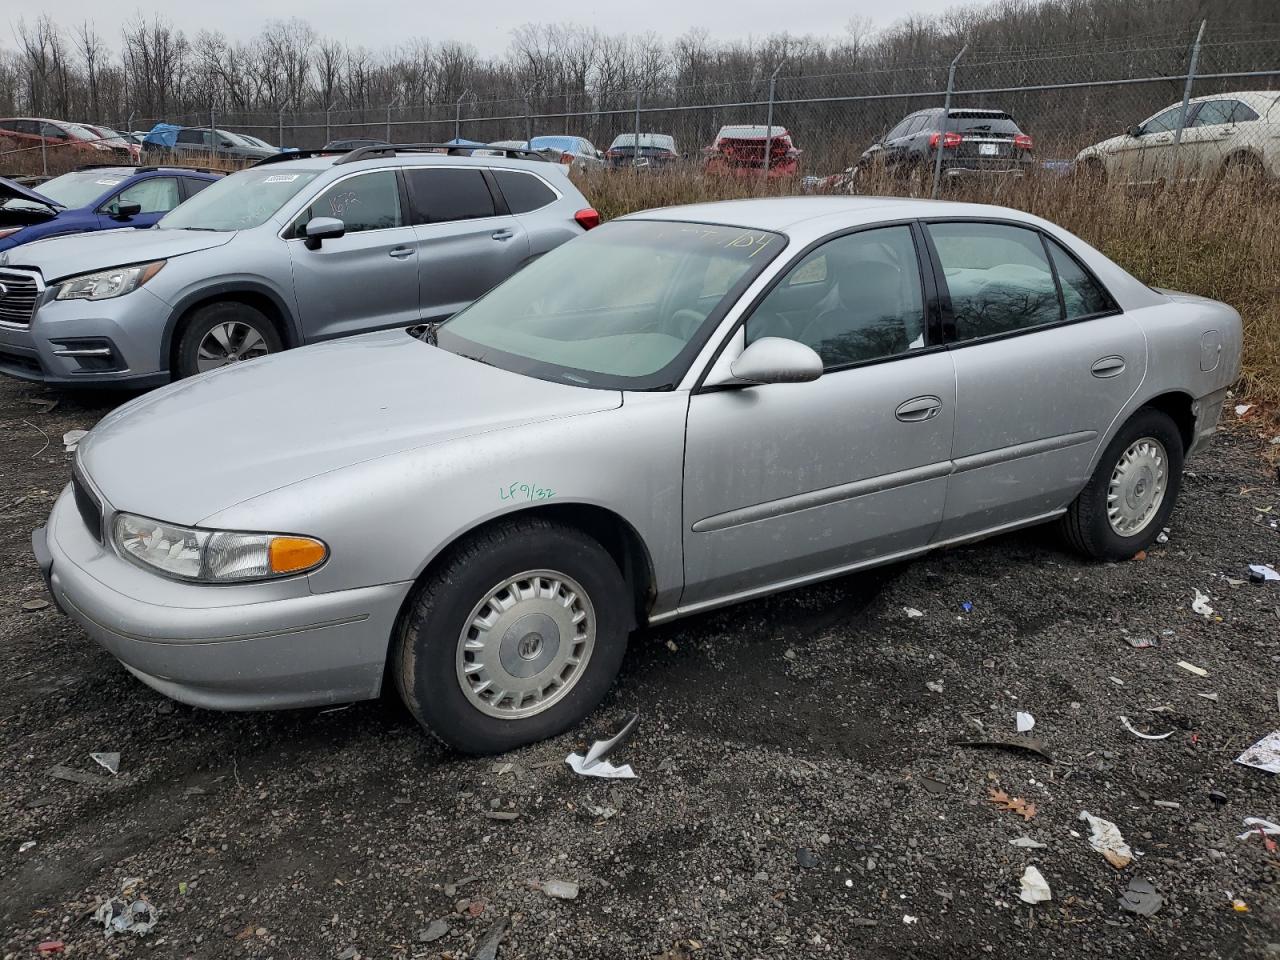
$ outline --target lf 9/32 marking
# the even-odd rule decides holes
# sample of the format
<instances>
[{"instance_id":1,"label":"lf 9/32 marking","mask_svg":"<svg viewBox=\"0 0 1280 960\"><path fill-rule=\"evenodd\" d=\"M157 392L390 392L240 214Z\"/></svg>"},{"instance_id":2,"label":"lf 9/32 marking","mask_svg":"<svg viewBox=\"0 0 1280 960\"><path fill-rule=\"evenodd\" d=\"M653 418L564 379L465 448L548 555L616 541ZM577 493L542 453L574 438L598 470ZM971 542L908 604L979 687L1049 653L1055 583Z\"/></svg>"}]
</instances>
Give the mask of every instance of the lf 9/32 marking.
<instances>
[{"instance_id":1,"label":"lf 9/32 marking","mask_svg":"<svg viewBox=\"0 0 1280 960\"><path fill-rule=\"evenodd\" d=\"M550 499L555 496L555 492L548 488L539 487L535 484L516 481L505 487L500 487L499 492L500 500L505 501L515 500L532 502L533 501Z\"/></svg>"}]
</instances>

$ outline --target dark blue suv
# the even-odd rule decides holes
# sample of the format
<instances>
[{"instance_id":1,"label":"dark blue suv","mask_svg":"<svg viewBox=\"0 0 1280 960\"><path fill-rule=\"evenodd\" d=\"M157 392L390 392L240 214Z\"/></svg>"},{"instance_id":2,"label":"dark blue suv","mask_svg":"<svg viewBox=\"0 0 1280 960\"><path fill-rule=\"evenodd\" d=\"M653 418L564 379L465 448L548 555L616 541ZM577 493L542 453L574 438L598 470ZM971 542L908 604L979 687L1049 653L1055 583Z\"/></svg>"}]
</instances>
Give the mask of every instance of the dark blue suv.
<instances>
[{"instance_id":1,"label":"dark blue suv","mask_svg":"<svg viewBox=\"0 0 1280 960\"><path fill-rule=\"evenodd\" d=\"M143 228L152 226L166 213L220 178L222 174L207 170L165 167L95 166L85 168L50 179L35 189L25 187L11 180L0 178L0 251L35 240L67 234L131 227Z\"/></svg>"}]
</instances>

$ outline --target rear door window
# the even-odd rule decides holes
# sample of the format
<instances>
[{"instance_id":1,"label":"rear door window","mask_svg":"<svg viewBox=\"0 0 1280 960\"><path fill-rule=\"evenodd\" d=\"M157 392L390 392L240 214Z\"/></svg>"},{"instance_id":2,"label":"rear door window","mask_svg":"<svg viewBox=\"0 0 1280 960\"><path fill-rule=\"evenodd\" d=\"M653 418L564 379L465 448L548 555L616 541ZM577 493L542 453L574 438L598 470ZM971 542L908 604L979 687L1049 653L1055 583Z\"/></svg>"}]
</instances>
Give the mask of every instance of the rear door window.
<instances>
[{"instance_id":1,"label":"rear door window","mask_svg":"<svg viewBox=\"0 0 1280 960\"><path fill-rule=\"evenodd\" d=\"M1118 307L1108 292L1080 263L1057 242L1046 237L1045 241L1049 249L1052 261L1057 273L1065 310L1065 319L1074 320L1116 311Z\"/></svg>"},{"instance_id":2,"label":"rear door window","mask_svg":"<svg viewBox=\"0 0 1280 960\"><path fill-rule=\"evenodd\" d=\"M183 178L184 191L187 198L192 197L209 186L213 181L200 178L190 177Z\"/></svg>"},{"instance_id":3,"label":"rear door window","mask_svg":"<svg viewBox=\"0 0 1280 960\"><path fill-rule=\"evenodd\" d=\"M415 223L436 223L490 217L496 213L494 200L481 170L457 168L418 168L405 171L413 206Z\"/></svg>"},{"instance_id":4,"label":"rear door window","mask_svg":"<svg viewBox=\"0 0 1280 960\"><path fill-rule=\"evenodd\" d=\"M531 173L506 170L494 170L494 176L512 214L521 214L531 212L553 203L557 198L557 194L539 177Z\"/></svg>"},{"instance_id":5,"label":"rear door window","mask_svg":"<svg viewBox=\"0 0 1280 960\"><path fill-rule=\"evenodd\" d=\"M1229 100L1216 100L1202 103L1196 113L1195 119L1189 126L1196 127L1230 124L1236 101Z\"/></svg>"},{"instance_id":6,"label":"rear door window","mask_svg":"<svg viewBox=\"0 0 1280 960\"><path fill-rule=\"evenodd\" d=\"M1063 315L1053 274L1038 231L1002 224L971 222L947 222L928 225L948 289L958 342L1015 332L1062 321Z\"/></svg>"}]
</instances>

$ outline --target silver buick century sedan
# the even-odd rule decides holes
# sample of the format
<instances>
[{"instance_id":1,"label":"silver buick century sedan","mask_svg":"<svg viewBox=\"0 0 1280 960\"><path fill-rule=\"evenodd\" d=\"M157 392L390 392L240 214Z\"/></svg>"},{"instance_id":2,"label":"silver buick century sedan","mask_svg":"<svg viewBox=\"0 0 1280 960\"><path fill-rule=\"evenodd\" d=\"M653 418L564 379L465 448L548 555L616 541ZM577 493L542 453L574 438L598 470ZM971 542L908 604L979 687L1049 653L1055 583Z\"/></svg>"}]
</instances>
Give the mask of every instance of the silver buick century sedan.
<instances>
[{"instance_id":1,"label":"silver buick century sedan","mask_svg":"<svg viewBox=\"0 0 1280 960\"><path fill-rule=\"evenodd\" d=\"M32 540L58 605L147 685L186 703L225 710L294 707L377 697L387 676L424 727L460 751L497 752L559 733L587 716L612 685L631 630L1027 525L1058 520L1069 544L1095 559L1127 559L1154 540L1175 505L1184 458L1207 445L1240 364L1241 321L1234 309L1208 299L1149 288L1071 234L1034 216L999 207L881 198L800 198L739 201L651 211L619 219L555 249L446 322L334 341L218 369L144 396L111 413L79 444L71 483Z\"/></svg>"}]
</instances>

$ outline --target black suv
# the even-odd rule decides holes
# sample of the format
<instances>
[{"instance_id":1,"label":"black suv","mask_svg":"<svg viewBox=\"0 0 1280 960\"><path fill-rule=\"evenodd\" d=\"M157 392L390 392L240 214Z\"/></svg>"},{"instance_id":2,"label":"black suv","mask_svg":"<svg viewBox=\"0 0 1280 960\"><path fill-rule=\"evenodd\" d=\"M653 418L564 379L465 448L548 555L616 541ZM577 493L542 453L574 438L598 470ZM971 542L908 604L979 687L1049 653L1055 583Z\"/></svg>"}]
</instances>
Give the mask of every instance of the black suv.
<instances>
[{"instance_id":1,"label":"black suv","mask_svg":"<svg viewBox=\"0 0 1280 960\"><path fill-rule=\"evenodd\" d=\"M882 168L897 175L932 172L938 151L942 151L942 177L949 178L976 175L1021 176L1034 167L1032 138L1023 132L1008 113L994 109L960 108L930 108L908 115L862 154L857 166L858 172Z\"/></svg>"}]
</instances>

